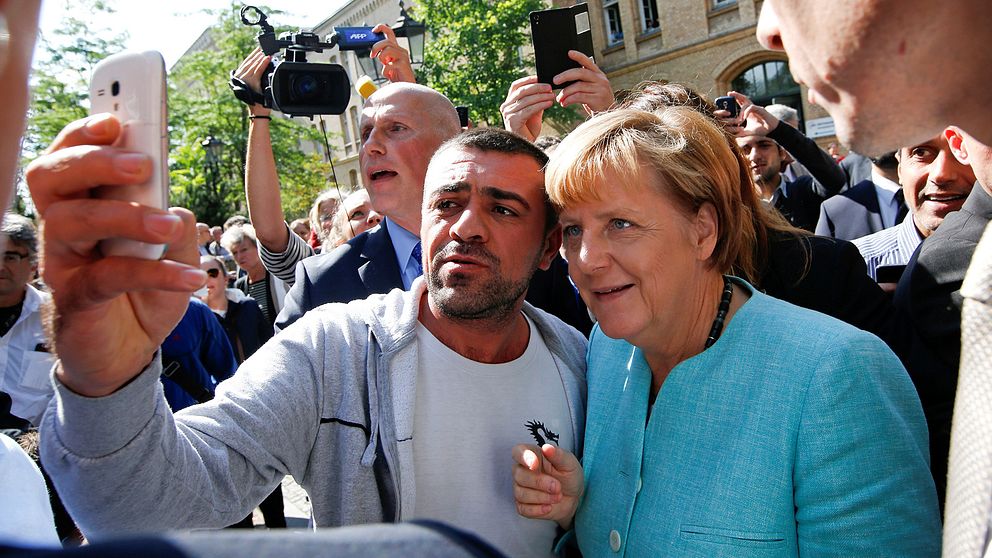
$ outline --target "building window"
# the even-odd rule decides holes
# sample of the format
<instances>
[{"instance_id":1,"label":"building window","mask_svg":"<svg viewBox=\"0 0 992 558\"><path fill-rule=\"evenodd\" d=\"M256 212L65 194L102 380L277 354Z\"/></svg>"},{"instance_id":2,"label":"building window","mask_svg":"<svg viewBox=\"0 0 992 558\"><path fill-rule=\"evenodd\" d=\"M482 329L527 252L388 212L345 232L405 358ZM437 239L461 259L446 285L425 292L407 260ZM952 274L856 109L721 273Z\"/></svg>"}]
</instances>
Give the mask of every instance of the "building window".
<instances>
[{"instance_id":1,"label":"building window","mask_svg":"<svg viewBox=\"0 0 992 558\"><path fill-rule=\"evenodd\" d=\"M344 142L345 152L350 155L354 147L351 135L351 130L346 115L339 115L339 123Z\"/></svg>"},{"instance_id":2,"label":"building window","mask_svg":"<svg viewBox=\"0 0 992 558\"><path fill-rule=\"evenodd\" d=\"M357 107L353 106L348 110L351 117L354 135L354 141L357 147L361 140L361 136L359 131L359 127L360 119Z\"/></svg>"},{"instance_id":3,"label":"building window","mask_svg":"<svg viewBox=\"0 0 992 558\"><path fill-rule=\"evenodd\" d=\"M728 7L737 3L737 0L711 0L711 10L717 10Z\"/></svg>"},{"instance_id":4,"label":"building window","mask_svg":"<svg viewBox=\"0 0 992 558\"><path fill-rule=\"evenodd\" d=\"M645 34L651 33L657 31L660 27L659 18L656 0L641 0L641 17L642 29Z\"/></svg>"},{"instance_id":5,"label":"building window","mask_svg":"<svg viewBox=\"0 0 992 558\"><path fill-rule=\"evenodd\" d=\"M620 11L619 0L608 0L603 3L604 19L606 25L607 45L611 46L619 44L623 42L623 34Z\"/></svg>"},{"instance_id":6,"label":"building window","mask_svg":"<svg viewBox=\"0 0 992 558\"><path fill-rule=\"evenodd\" d=\"M756 64L747 69L732 80L731 88L746 95L756 104L762 106L773 104L783 104L796 109L799 113L801 127L804 120L800 87L792 78L787 61L769 61Z\"/></svg>"},{"instance_id":7,"label":"building window","mask_svg":"<svg viewBox=\"0 0 992 558\"><path fill-rule=\"evenodd\" d=\"M359 188L358 179L358 172L353 169L349 171L349 179L352 190L356 190Z\"/></svg>"}]
</instances>

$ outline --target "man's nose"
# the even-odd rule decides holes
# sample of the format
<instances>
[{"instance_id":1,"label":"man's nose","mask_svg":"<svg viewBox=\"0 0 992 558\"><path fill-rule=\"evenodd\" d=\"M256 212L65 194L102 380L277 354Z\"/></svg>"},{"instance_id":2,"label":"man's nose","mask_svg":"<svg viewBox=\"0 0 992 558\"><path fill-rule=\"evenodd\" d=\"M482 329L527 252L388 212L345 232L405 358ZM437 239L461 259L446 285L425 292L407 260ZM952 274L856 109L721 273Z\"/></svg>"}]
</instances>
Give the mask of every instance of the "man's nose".
<instances>
[{"instance_id":1,"label":"man's nose","mask_svg":"<svg viewBox=\"0 0 992 558\"><path fill-rule=\"evenodd\" d=\"M758 41L767 49L771 50L784 51L784 45L781 37L780 24L778 18L770 1L766 0L762 5L756 32Z\"/></svg>"},{"instance_id":2,"label":"man's nose","mask_svg":"<svg viewBox=\"0 0 992 558\"><path fill-rule=\"evenodd\" d=\"M484 242L488 236L488 228L479 214L480 209L475 208L470 205L461 211L456 221L450 228L450 235L457 240L468 242Z\"/></svg>"}]
</instances>

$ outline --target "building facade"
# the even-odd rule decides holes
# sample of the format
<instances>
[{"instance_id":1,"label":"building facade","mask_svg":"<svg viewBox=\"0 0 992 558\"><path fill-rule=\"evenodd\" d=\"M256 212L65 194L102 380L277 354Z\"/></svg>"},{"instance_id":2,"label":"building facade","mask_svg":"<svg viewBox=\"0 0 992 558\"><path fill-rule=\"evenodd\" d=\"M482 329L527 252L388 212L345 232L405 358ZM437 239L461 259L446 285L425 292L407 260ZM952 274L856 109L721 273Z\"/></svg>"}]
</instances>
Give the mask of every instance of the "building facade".
<instances>
[{"instance_id":1,"label":"building facade","mask_svg":"<svg viewBox=\"0 0 992 558\"><path fill-rule=\"evenodd\" d=\"M785 53L766 51L756 40L755 31L762 0L589 0L588 5L596 61L608 76L614 89L629 89L645 79L684 83L712 100L733 89L749 95L757 104L782 103L798 109L808 134L825 144L834 140L831 121L824 109L807 103L805 91L792 80ZM570 5L577 2L555 2L559 5Z\"/></svg>"}]
</instances>

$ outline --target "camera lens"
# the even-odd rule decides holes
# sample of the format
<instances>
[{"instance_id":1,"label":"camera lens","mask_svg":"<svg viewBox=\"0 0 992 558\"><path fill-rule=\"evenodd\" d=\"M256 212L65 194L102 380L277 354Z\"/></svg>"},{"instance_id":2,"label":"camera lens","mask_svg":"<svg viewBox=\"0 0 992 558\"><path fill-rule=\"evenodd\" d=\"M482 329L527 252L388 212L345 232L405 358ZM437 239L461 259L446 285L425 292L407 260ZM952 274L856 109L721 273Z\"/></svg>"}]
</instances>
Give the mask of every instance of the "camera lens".
<instances>
[{"instance_id":1,"label":"camera lens","mask_svg":"<svg viewBox=\"0 0 992 558\"><path fill-rule=\"evenodd\" d=\"M295 101L305 101L312 100L318 97L320 93L320 85L318 79L312 74L304 74L294 75L291 81L291 86L290 90L292 96Z\"/></svg>"}]
</instances>

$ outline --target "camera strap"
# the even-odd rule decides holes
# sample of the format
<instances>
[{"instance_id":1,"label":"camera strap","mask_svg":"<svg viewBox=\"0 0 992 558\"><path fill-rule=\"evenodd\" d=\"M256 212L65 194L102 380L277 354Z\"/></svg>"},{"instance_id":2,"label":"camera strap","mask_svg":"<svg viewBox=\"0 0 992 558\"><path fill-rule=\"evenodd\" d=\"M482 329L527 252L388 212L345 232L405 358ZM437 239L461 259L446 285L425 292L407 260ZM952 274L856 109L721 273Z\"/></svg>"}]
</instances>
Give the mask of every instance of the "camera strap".
<instances>
[{"instance_id":1,"label":"camera strap","mask_svg":"<svg viewBox=\"0 0 992 558\"><path fill-rule=\"evenodd\" d=\"M232 70L229 85L229 86L237 99L250 106L255 105L260 105L266 108L272 108L263 94L253 91L245 81L240 78L235 76L235 72Z\"/></svg>"}]
</instances>

